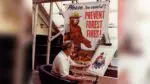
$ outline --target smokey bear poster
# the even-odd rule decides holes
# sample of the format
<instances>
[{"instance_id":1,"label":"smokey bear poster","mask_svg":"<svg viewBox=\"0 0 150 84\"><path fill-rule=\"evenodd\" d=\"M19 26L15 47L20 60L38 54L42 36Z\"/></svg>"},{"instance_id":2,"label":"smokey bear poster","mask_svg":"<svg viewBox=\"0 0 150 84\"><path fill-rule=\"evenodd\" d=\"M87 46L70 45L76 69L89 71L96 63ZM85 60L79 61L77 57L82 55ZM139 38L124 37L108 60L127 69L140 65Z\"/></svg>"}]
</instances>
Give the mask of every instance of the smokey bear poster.
<instances>
[{"instance_id":1,"label":"smokey bear poster","mask_svg":"<svg viewBox=\"0 0 150 84\"><path fill-rule=\"evenodd\" d=\"M87 3L73 4L69 4L65 5L66 7L66 12L64 13L65 21L65 40L71 40L77 45L75 46L82 48L80 49L89 50L95 50L95 49L97 46L98 41L101 40L103 34L105 34L105 37L107 41L108 33L108 20L109 6L109 2L105 1L103 2L99 2Z\"/></svg>"}]
</instances>

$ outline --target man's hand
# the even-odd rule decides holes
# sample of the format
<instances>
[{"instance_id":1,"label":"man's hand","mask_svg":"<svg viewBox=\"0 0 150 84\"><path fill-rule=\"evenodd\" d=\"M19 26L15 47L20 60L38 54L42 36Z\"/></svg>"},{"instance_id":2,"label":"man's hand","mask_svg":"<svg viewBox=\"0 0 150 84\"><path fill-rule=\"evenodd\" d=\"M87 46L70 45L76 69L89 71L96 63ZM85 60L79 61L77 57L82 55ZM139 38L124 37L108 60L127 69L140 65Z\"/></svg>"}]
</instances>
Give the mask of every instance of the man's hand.
<instances>
[{"instance_id":1,"label":"man's hand","mask_svg":"<svg viewBox=\"0 0 150 84\"><path fill-rule=\"evenodd\" d=\"M81 81L87 80L87 78L85 77L79 76L81 77L76 77L76 80Z\"/></svg>"},{"instance_id":2,"label":"man's hand","mask_svg":"<svg viewBox=\"0 0 150 84\"><path fill-rule=\"evenodd\" d=\"M87 78L82 76L74 77L76 76L69 75L65 77L70 80L82 81L87 80Z\"/></svg>"}]
</instances>

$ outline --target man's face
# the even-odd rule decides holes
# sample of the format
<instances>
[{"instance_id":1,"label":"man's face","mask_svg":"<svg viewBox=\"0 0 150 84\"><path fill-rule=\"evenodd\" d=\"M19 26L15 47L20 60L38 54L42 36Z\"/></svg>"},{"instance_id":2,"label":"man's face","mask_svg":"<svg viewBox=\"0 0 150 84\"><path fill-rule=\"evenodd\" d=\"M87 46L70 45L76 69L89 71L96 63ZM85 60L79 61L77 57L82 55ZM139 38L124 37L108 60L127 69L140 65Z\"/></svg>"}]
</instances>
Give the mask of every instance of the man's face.
<instances>
[{"instance_id":1,"label":"man's face","mask_svg":"<svg viewBox=\"0 0 150 84\"><path fill-rule=\"evenodd\" d=\"M72 55L74 51L74 44L72 44L71 48L70 48L67 50L71 53L69 54Z\"/></svg>"}]
</instances>

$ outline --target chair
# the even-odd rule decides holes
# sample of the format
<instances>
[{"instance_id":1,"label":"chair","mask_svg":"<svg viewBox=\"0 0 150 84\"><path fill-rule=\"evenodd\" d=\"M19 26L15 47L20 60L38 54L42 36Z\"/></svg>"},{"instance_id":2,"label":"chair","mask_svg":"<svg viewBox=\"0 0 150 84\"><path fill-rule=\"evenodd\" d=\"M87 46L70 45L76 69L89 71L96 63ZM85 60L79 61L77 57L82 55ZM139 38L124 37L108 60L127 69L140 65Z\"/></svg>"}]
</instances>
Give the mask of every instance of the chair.
<instances>
[{"instance_id":1,"label":"chair","mask_svg":"<svg viewBox=\"0 0 150 84\"><path fill-rule=\"evenodd\" d=\"M42 84L77 84L77 82L68 80L65 79L57 76L51 73L52 65L51 64L49 65L41 65L39 69L39 73L40 79Z\"/></svg>"}]
</instances>

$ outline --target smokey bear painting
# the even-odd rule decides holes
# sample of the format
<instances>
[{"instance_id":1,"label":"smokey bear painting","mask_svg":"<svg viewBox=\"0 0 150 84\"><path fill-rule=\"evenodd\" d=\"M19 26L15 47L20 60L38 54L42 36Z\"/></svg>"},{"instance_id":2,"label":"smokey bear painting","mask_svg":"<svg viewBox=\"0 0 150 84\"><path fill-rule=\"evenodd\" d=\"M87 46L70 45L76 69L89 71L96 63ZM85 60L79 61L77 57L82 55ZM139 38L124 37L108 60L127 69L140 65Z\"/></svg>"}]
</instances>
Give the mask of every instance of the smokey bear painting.
<instances>
[{"instance_id":1,"label":"smokey bear painting","mask_svg":"<svg viewBox=\"0 0 150 84\"><path fill-rule=\"evenodd\" d=\"M93 68L98 69L105 65L105 61L104 52L103 52L99 55L101 56L98 56L93 64L92 63Z\"/></svg>"},{"instance_id":2,"label":"smokey bear painting","mask_svg":"<svg viewBox=\"0 0 150 84\"><path fill-rule=\"evenodd\" d=\"M80 48L82 42L86 47L91 48L91 42L83 36L80 25L79 26L80 18L81 17L78 12L73 12L69 18L69 22L68 27L66 31L65 38L64 40L72 40L76 46Z\"/></svg>"},{"instance_id":3,"label":"smokey bear painting","mask_svg":"<svg viewBox=\"0 0 150 84\"><path fill-rule=\"evenodd\" d=\"M70 16L69 17L69 24L67 26L65 35L64 40L64 41L69 40L73 41L73 42L75 45L75 50L76 56L73 56L73 59L77 61L90 61L92 57L93 53L92 51L85 50L81 49L81 44L85 45L85 46L89 48L93 47L91 45L91 41L90 41L83 36L81 28L79 24L80 20L80 16L81 17L79 13L77 12L72 12Z\"/></svg>"}]
</instances>

